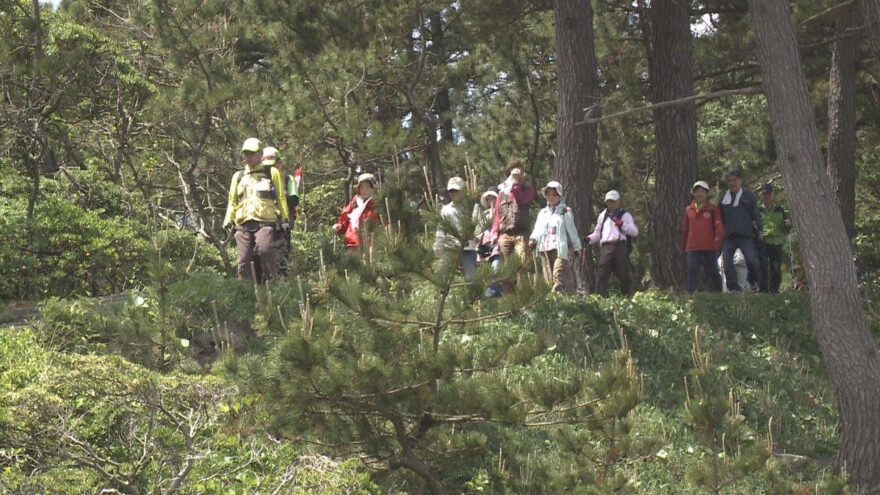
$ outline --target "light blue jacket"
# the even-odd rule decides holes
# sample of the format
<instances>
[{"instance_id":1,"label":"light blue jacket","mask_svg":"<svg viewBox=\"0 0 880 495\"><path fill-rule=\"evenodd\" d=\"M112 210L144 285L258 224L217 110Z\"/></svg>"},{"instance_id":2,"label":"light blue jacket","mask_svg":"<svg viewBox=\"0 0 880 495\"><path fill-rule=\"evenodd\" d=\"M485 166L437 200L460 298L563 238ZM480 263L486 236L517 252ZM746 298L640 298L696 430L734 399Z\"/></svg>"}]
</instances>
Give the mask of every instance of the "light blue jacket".
<instances>
[{"instance_id":1,"label":"light blue jacket","mask_svg":"<svg viewBox=\"0 0 880 495\"><path fill-rule=\"evenodd\" d=\"M543 238L548 229L555 227L558 235L558 239L557 256L565 260L569 260L569 248L578 251L582 249L582 245L573 218L571 211L561 200L552 213L549 206L542 209L539 214L532 232L529 239L535 241L538 249L540 249Z\"/></svg>"}]
</instances>

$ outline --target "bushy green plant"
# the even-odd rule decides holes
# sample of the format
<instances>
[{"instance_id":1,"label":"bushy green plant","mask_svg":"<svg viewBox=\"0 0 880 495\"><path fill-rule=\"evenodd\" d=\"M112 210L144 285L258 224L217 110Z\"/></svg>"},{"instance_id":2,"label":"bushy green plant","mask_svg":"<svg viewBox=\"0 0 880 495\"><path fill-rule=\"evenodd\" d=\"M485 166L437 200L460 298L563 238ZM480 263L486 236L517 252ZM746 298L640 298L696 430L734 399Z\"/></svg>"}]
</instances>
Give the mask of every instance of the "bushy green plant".
<instances>
[{"instance_id":1,"label":"bushy green plant","mask_svg":"<svg viewBox=\"0 0 880 495\"><path fill-rule=\"evenodd\" d=\"M712 493L718 494L725 488L754 473L763 469L768 457L773 451L772 438L769 434L765 442L747 427L740 403L736 401L723 376L712 364L711 356L701 348L699 329L695 329L692 352L694 368L685 383L688 396L685 406L685 419L700 439L704 452L700 452L703 462L694 466L688 475L694 484Z\"/></svg>"},{"instance_id":2,"label":"bushy green plant","mask_svg":"<svg viewBox=\"0 0 880 495\"><path fill-rule=\"evenodd\" d=\"M334 494L352 493L363 495L380 493L358 462L336 462L267 439L266 431L237 429L234 410L227 405L237 402L235 391L213 378L158 374L114 356L68 355L45 349L31 331L21 329L0 331L0 491L11 493L42 493L77 494L113 490L124 493L241 494L259 493Z\"/></svg>"}]
</instances>

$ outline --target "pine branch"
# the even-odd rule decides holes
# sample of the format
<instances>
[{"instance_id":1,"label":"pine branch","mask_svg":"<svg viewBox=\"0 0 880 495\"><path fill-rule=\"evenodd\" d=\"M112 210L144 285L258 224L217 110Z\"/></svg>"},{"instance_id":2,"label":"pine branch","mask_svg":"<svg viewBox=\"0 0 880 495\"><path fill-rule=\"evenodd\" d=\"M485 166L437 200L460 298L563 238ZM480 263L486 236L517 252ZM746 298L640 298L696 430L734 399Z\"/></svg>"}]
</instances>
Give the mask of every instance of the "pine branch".
<instances>
[{"instance_id":1,"label":"pine branch","mask_svg":"<svg viewBox=\"0 0 880 495\"><path fill-rule=\"evenodd\" d=\"M585 120L575 124L576 126L596 124L615 119L625 117L630 115L660 108L680 105L692 102L721 98L736 95L746 95L759 94L763 92L762 88L758 86L753 86L744 88L724 90L676 99L645 106L633 108L627 110L597 118L590 118L590 116L597 106L592 106L585 109Z\"/></svg>"}]
</instances>

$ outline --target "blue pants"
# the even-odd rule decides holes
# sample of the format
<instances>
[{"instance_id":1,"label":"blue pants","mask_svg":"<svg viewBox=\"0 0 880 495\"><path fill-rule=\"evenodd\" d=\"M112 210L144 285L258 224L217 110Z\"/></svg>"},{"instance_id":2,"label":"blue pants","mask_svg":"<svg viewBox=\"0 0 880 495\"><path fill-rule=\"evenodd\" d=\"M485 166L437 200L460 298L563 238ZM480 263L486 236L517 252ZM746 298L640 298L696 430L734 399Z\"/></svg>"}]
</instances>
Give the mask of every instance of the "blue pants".
<instances>
[{"instance_id":1,"label":"blue pants","mask_svg":"<svg viewBox=\"0 0 880 495\"><path fill-rule=\"evenodd\" d=\"M697 290L699 269L702 263L705 271L711 279L712 284L710 288L711 292L721 292L722 288L721 278L717 262L718 253L713 251L688 251L686 260L688 279L688 292L693 293Z\"/></svg>"},{"instance_id":2,"label":"blue pants","mask_svg":"<svg viewBox=\"0 0 880 495\"><path fill-rule=\"evenodd\" d=\"M485 295L487 297L502 297L502 288L500 282L493 282L486 288ZM490 265L492 269L493 274L497 275L501 269L501 259L500 255L496 255L490 258Z\"/></svg>"},{"instance_id":3,"label":"blue pants","mask_svg":"<svg viewBox=\"0 0 880 495\"><path fill-rule=\"evenodd\" d=\"M760 262L755 239L751 237L733 235L724 239L723 243L722 252L727 289L732 292L738 292L742 290L738 282L733 260L735 251L740 248L745 258L749 274L756 274L756 279L759 285L763 284L760 268Z\"/></svg>"},{"instance_id":4,"label":"blue pants","mask_svg":"<svg viewBox=\"0 0 880 495\"><path fill-rule=\"evenodd\" d=\"M477 266L477 251L463 250L461 257L461 267L466 281L472 281L475 275Z\"/></svg>"}]
</instances>

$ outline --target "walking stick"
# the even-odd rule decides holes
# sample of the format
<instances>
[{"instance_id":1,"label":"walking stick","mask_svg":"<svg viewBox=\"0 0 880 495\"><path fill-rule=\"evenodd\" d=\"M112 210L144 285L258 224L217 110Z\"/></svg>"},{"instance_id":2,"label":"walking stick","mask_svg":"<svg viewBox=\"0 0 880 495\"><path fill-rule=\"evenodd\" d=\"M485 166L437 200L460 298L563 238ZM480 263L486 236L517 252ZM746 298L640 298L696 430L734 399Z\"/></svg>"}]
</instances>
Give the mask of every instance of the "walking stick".
<instances>
[{"instance_id":1,"label":"walking stick","mask_svg":"<svg viewBox=\"0 0 880 495\"><path fill-rule=\"evenodd\" d=\"M791 236L790 232L787 236L787 245L789 257L789 269L791 278L790 283L792 290L796 289L796 276L794 268L794 260L792 244Z\"/></svg>"}]
</instances>

